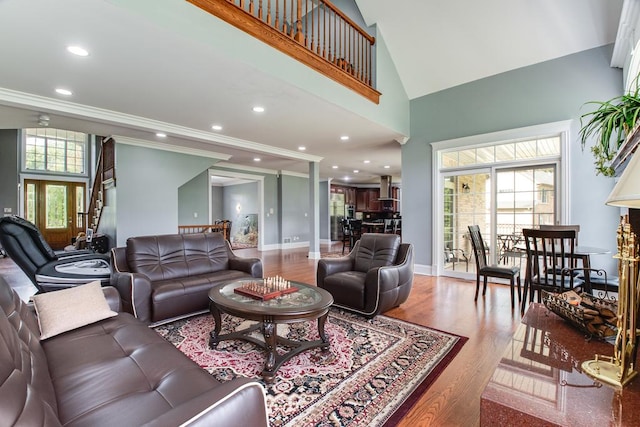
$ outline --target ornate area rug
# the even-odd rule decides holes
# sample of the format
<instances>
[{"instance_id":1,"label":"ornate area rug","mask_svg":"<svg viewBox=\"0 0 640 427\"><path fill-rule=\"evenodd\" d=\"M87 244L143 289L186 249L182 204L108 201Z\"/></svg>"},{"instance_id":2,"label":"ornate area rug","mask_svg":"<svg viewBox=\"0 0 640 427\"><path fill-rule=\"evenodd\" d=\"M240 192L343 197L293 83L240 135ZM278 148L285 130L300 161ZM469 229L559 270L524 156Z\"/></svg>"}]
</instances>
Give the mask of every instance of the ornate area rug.
<instances>
[{"instance_id":1,"label":"ornate area rug","mask_svg":"<svg viewBox=\"0 0 640 427\"><path fill-rule=\"evenodd\" d=\"M394 425L402 418L459 351L467 338L383 316L371 320L332 308L325 329L330 341L330 349L325 352L318 348L301 353L283 364L278 371L276 380L271 384L266 384L270 426L375 426ZM264 353L256 346L248 342L237 340L221 341L216 350L208 348L209 334L215 324L211 315L202 315L156 327L156 331L220 381L228 381L239 376L259 378L264 364ZM278 334L294 340L319 340L316 321L278 326ZM222 334L245 327L252 323L223 314Z\"/></svg>"}]
</instances>

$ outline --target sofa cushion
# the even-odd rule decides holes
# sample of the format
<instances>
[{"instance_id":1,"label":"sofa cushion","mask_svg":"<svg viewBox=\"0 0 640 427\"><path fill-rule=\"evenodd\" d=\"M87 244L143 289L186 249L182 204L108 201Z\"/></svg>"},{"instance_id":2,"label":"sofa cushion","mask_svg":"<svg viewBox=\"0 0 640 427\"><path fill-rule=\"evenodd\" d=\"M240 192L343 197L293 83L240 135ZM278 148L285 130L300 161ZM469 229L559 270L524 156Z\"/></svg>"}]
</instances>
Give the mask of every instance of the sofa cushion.
<instances>
[{"instance_id":1,"label":"sofa cushion","mask_svg":"<svg viewBox=\"0 0 640 427\"><path fill-rule=\"evenodd\" d=\"M145 236L129 238L127 242L126 255L129 271L146 275L151 281L166 280L189 276L209 273L227 269L229 261L226 245L228 245L221 233L202 233L198 234L183 234L156 236Z\"/></svg>"},{"instance_id":2,"label":"sofa cushion","mask_svg":"<svg viewBox=\"0 0 640 427\"><path fill-rule=\"evenodd\" d=\"M186 313L194 313L208 309L209 303L208 294L213 286L218 284L251 277L250 275L241 271L233 270L225 270L214 273L186 277L177 279L154 282L151 296L153 309L152 308L153 316L152 321L155 322L180 316Z\"/></svg>"},{"instance_id":3,"label":"sofa cushion","mask_svg":"<svg viewBox=\"0 0 640 427\"><path fill-rule=\"evenodd\" d=\"M400 236L393 234L369 233L363 235L359 242L359 247L355 255L354 270L362 272L366 272L373 268L392 265L395 261L397 257L400 244Z\"/></svg>"},{"instance_id":4,"label":"sofa cushion","mask_svg":"<svg viewBox=\"0 0 640 427\"><path fill-rule=\"evenodd\" d=\"M111 310L104 295L99 280L86 284L62 290L35 295L32 298L38 317L38 321L41 333L40 339L43 340L68 331L117 315L117 313Z\"/></svg>"},{"instance_id":5,"label":"sofa cushion","mask_svg":"<svg viewBox=\"0 0 640 427\"><path fill-rule=\"evenodd\" d=\"M39 340L39 329L33 311L11 289L2 277L0 277L0 412L3 425L22 425L55 426L59 425L57 418L57 404L53 385L50 379L46 355Z\"/></svg>"},{"instance_id":6,"label":"sofa cushion","mask_svg":"<svg viewBox=\"0 0 640 427\"><path fill-rule=\"evenodd\" d=\"M127 313L122 313L116 316L41 342L49 362L51 377L58 400L60 422L68 426L118 425L123 426L142 425L171 409L217 386L214 378L195 364L154 331Z\"/></svg>"}]
</instances>

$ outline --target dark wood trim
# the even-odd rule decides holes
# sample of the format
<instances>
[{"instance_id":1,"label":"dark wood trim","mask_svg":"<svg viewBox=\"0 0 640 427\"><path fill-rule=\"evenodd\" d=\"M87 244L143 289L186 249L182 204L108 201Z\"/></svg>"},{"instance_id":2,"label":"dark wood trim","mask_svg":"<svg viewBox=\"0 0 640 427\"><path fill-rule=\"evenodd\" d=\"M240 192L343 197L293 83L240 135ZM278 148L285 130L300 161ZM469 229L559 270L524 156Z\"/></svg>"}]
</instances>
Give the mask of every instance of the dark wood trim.
<instances>
[{"instance_id":1,"label":"dark wood trim","mask_svg":"<svg viewBox=\"0 0 640 427\"><path fill-rule=\"evenodd\" d=\"M381 93L346 72L339 67L305 48L302 44L274 29L267 24L227 1L205 0L186 0L189 2L273 47L310 67L377 104L378 104Z\"/></svg>"}]
</instances>

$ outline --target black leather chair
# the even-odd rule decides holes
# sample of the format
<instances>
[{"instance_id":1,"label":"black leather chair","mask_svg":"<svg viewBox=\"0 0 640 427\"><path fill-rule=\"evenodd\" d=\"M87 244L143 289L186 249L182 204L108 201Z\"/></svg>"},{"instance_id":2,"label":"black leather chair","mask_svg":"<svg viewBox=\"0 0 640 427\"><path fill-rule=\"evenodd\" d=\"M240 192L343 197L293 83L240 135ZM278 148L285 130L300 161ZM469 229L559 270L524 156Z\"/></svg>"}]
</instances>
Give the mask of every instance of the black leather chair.
<instances>
[{"instance_id":1,"label":"black leather chair","mask_svg":"<svg viewBox=\"0 0 640 427\"><path fill-rule=\"evenodd\" d=\"M413 246L407 243L401 243L400 235L376 233L364 233L347 257L322 259L318 262L317 275L317 286L326 290L332 294L335 306L359 313L370 318L398 306L407 300L412 286L414 269Z\"/></svg>"},{"instance_id":2,"label":"black leather chair","mask_svg":"<svg viewBox=\"0 0 640 427\"><path fill-rule=\"evenodd\" d=\"M104 285L108 285L111 271L108 254L98 254L88 250L61 252L54 252L45 240L37 227L32 223L18 216L0 217L0 243L8 255L23 271L37 288L39 292L45 292L79 285L98 280Z\"/></svg>"}]
</instances>

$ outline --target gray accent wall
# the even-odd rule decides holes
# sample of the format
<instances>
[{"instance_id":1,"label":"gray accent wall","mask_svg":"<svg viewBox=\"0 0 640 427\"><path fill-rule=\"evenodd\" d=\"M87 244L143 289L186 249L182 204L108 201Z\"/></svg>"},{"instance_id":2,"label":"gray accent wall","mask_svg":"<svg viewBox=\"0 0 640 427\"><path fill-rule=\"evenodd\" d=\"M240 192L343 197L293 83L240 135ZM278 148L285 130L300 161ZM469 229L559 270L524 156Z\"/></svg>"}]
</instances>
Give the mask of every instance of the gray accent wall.
<instances>
[{"instance_id":1,"label":"gray accent wall","mask_svg":"<svg viewBox=\"0 0 640 427\"><path fill-rule=\"evenodd\" d=\"M581 224L580 244L610 248L615 254L615 232L618 222L619 209L605 206L605 200L614 184L613 179L596 175L590 150L582 151L578 139L579 117L592 109L582 104L595 100L607 100L622 93L622 71L610 67L612 46L608 45L482 79L412 100L411 105L411 138L402 148L402 174L403 238L415 245L416 264L430 266L433 262L432 249L432 153L430 143L445 140L565 120L573 120L570 134L569 171L570 222ZM609 255L595 258L592 264L607 263L611 260Z\"/></svg>"},{"instance_id":2,"label":"gray accent wall","mask_svg":"<svg viewBox=\"0 0 640 427\"><path fill-rule=\"evenodd\" d=\"M178 188L178 225L204 225L209 224L209 181L208 170L205 170L183 185Z\"/></svg>"},{"instance_id":3,"label":"gray accent wall","mask_svg":"<svg viewBox=\"0 0 640 427\"><path fill-rule=\"evenodd\" d=\"M212 224L217 220L224 219L223 204L223 187L219 186L211 186L211 213L210 224Z\"/></svg>"},{"instance_id":4,"label":"gray accent wall","mask_svg":"<svg viewBox=\"0 0 640 427\"><path fill-rule=\"evenodd\" d=\"M319 234L321 241L323 240L330 241L329 218L329 211L330 185L329 181L320 181L319 184Z\"/></svg>"},{"instance_id":5,"label":"gray accent wall","mask_svg":"<svg viewBox=\"0 0 640 427\"><path fill-rule=\"evenodd\" d=\"M4 215L18 214L19 196L18 184L19 170L19 130L8 129L0 131L0 212Z\"/></svg>"},{"instance_id":6,"label":"gray accent wall","mask_svg":"<svg viewBox=\"0 0 640 427\"><path fill-rule=\"evenodd\" d=\"M236 235L240 230L244 220L247 215L254 214L259 215L260 211L260 207L258 203L258 182L252 182L250 183L240 184L225 186L222 191L222 201L223 217L220 219L228 219L232 221L231 237Z\"/></svg>"},{"instance_id":7,"label":"gray accent wall","mask_svg":"<svg viewBox=\"0 0 640 427\"><path fill-rule=\"evenodd\" d=\"M183 185L210 167L215 161L214 159L123 144L116 144L116 162L117 208L116 217L118 246L123 246L128 238L134 236L177 233L178 221L178 189Z\"/></svg>"},{"instance_id":8,"label":"gray accent wall","mask_svg":"<svg viewBox=\"0 0 640 427\"><path fill-rule=\"evenodd\" d=\"M302 242L308 242L310 238L309 231L309 222L308 217L310 213L309 200L309 179L295 176L285 175L280 175L281 185L281 205L282 229L281 243L288 244L288 243L295 244Z\"/></svg>"}]
</instances>

